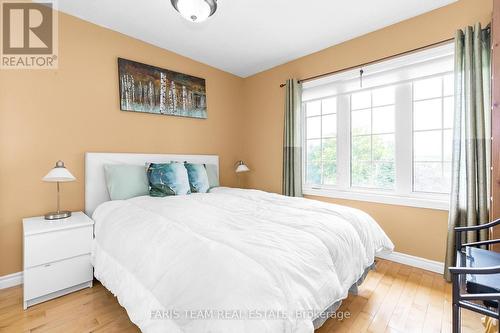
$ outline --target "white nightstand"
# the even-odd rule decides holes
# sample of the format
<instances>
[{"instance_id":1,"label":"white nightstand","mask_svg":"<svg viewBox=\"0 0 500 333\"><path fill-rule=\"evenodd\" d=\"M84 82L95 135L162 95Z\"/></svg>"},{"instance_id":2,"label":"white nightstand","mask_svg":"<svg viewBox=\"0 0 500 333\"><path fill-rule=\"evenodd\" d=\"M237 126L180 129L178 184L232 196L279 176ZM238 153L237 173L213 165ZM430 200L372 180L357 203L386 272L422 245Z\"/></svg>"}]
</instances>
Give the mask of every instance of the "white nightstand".
<instances>
[{"instance_id":1,"label":"white nightstand","mask_svg":"<svg viewBox=\"0 0 500 333\"><path fill-rule=\"evenodd\" d=\"M81 212L74 212L71 217L65 219L49 221L42 216L23 219L24 269L24 309L32 305L88 287L92 287L93 269L90 260L91 245L93 237L93 220Z\"/></svg>"}]
</instances>

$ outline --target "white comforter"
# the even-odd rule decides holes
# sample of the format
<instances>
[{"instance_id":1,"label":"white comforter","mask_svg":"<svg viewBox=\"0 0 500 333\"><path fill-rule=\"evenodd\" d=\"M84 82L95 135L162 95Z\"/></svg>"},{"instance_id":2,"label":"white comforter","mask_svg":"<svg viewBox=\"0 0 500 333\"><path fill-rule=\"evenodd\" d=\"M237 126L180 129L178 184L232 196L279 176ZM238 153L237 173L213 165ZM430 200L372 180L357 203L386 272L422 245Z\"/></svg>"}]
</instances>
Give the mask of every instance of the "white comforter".
<instances>
[{"instance_id":1,"label":"white comforter","mask_svg":"<svg viewBox=\"0 0 500 333\"><path fill-rule=\"evenodd\" d=\"M259 191L224 188L216 188L211 193L159 198L145 196L123 201L110 201L99 206L93 217L95 221L95 239L93 257L96 277L117 296L132 320L145 332L313 332L312 320L335 302L345 298L349 289L372 263L377 252L393 250L393 244L374 220L364 212L352 208L299 198L291 198Z\"/></svg>"}]
</instances>

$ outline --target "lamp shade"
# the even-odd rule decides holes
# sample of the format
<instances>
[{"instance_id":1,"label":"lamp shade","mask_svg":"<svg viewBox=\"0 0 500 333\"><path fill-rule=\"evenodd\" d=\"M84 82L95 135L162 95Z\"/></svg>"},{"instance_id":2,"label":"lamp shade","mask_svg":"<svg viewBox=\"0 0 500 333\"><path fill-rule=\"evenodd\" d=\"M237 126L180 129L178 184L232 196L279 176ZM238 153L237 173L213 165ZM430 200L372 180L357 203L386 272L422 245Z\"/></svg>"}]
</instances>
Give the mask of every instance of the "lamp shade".
<instances>
[{"instance_id":1,"label":"lamp shade","mask_svg":"<svg viewBox=\"0 0 500 333\"><path fill-rule=\"evenodd\" d=\"M239 161L238 163L237 161L237 166L235 172L238 173L246 172L250 171L250 170L247 165L245 165L243 161Z\"/></svg>"},{"instance_id":2,"label":"lamp shade","mask_svg":"<svg viewBox=\"0 0 500 333\"><path fill-rule=\"evenodd\" d=\"M75 181L76 179L65 167L63 161L58 161L53 169L50 170L46 176L42 178L43 181L48 182L68 182Z\"/></svg>"}]
</instances>

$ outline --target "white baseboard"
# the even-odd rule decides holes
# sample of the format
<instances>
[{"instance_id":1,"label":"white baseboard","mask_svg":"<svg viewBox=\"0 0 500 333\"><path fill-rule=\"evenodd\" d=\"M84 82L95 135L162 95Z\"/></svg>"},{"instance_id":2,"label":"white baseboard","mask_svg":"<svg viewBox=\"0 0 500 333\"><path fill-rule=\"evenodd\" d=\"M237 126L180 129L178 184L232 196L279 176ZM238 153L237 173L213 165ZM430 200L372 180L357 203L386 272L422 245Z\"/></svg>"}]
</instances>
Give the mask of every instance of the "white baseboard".
<instances>
[{"instance_id":1,"label":"white baseboard","mask_svg":"<svg viewBox=\"0 0 500 333\"><path fill-rule=\"evenodd\" d=\"M22 284L23 282L23 272L19 272L15 273L3 276L0 276L0 289L3 289L11 287Z\"/></svg>"},{"instance_id":2,"label":"white baseboard","mask_svg":"<svg viewBox=\"0 0 500 333\"><path fill-rule=\"evenodd\" d=\"M411 266L419 268L433 272L443 274L444 270L444 263L419 257L414 256L398 252L393 252L389 254L378 254L377 257L384 259Z\"/></svg>"}]
</instances>

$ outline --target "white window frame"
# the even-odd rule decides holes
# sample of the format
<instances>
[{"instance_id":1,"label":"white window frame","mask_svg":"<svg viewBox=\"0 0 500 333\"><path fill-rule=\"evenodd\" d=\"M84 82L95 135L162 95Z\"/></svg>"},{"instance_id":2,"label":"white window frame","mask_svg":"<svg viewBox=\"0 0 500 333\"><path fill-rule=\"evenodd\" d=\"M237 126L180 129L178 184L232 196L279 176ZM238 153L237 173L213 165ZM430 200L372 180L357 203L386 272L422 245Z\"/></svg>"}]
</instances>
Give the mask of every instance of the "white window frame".
<instances>
[{"instance_id":1,"label":"white window frame","mask_svg":"<svg viewBox=\"0 0 500 333\"><path fill-rule=\"evenodd\" d=\"M354 92L338 92L330 95L326 94L303 101L302 113L303 129L302 133L303 151L303 193L307 195L328 197L349 200L354 200L441 210L448 210L450 195L434 193L413 192L413 92L412 81L449 74L449 70L441 72L398 81L387 85L396 85L395 145L395 190L388 190L351 187L351 124L350 95ZM305 128L306 123L305 104L310 101L324 99L337 97L337 180L335 185L307 184L306 179L307 166L306 145L307 141ZM389 70L403 66L409 61L415 63L426 60L430 56L453 52L451 43L443 46L387 61L364 68L364 72ZM354 70L315 81L310 86L327 84L336 80L359 76L359 70ZM382 85L355 90L355 92L382 87Z\"/></svg>"}]
</instances>

